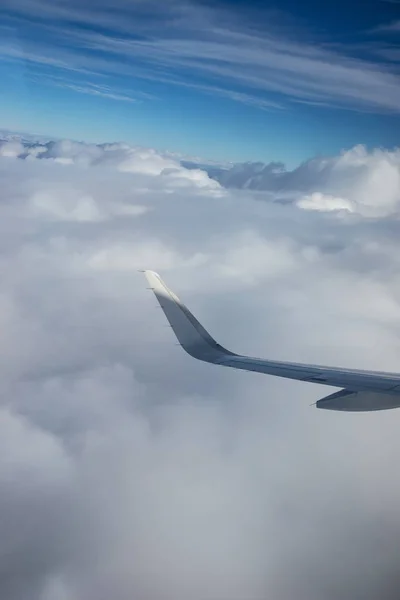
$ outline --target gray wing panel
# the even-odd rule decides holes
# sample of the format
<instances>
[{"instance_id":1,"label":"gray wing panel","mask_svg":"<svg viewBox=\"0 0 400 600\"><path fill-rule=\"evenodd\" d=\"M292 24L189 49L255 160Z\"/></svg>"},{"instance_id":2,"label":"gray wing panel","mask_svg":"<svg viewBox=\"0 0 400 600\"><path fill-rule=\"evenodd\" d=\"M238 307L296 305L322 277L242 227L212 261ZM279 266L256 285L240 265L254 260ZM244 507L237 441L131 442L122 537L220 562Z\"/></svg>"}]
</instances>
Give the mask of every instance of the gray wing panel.
<instances>
[{"instance_id":1,"label":"gray wing panel","mask_svg":"<svg viewBox=\"0 0 400 600\"><path fill-rule=\"evenodd\" d=\"M232 368L256 372L297 380L345 388L351 391L368 391L385 392L391 394L400 394L400 374L346 369L333 367L269 360L254 358L233 353L217 343L173 292L166 286L157 273L150 271L145 271L146 278L151 288L154 292L178 340L186 352L196 359Z\"/></svg>"},{"instance_id":2,"label":"gray wing panel","mask_svg":"<svg viewBox=\"0 0 400 600\"><path fill-rule=\"evenodd\" d=\"M145 274L147 280L167 318L178 340L185 351L193 357L200 360L213 363L217 363L224 358L235 355L217 343L173 292L166 286L157 273L147 270Z\"/></svg>"},{"instance_id":3,"label":"gray wing panel","mask_svg":"<svg viewBox=\"0 0 400 600\"><path fill-rule=\"evenodd\" d=\"M354 391L345 389L334 393L316 402L316 408L321 409L348 412L366 412L386 410L397 408L400 406L400 394L387 393L375 391Z\"/></svg>"}]
</instances>

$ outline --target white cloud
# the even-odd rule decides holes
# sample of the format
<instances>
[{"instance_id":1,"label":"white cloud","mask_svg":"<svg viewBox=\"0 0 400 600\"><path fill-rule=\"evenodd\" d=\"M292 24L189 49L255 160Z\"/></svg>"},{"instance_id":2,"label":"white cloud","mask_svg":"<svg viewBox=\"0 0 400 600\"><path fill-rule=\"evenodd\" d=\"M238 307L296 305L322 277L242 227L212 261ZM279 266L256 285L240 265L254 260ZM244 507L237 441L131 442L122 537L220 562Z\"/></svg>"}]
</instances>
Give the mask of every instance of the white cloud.
<instances>
[{"instance_id":1,"label":"white cloud","mask_svg":"<svg viewBox=\"0 0 400 600\"><path fill-rule=\"evenodd\" d=\"M106 220L111 217L120 215L133 216L139 216L145 214L149 209L149 207L140 205L119 203L118 201L111 203L106 207L101 208L91 195L82 195L77 191L72 188L68 190L57 189L44 192L35 192L31 198L31 205L33 209L52 219L57 220L84 222L93 222Z\"/></svg>"},{"instance_id":2,"label":"white cloud","mask_svg":"<svg viewBox=\"0 0 400 600\"><path fill-rule=\"evenodd\" d=\"M153 150L139 150L139 151L131 154L118 166L119 170L124 172L141 173L151 175L158 175L165 169L178 169L180 165L175 161L166 159Z\"/></svg>"},{"instance_id":3,"label":"white cloud","mask_svg":"<svg viewBox=\"0 0 400 600\"><path fill-rule=\"evenodd\" d=\"M331 159L316 159L290 174L281 169L290 203L263 202L264 192L224 189L200 170L189 171L167 155L119 144L98 146L63 141L55 143L25 141L0 157L0 451L0 596L12 600L125 600L132 598L159 600L257 600L264 597L306 600L397 598L399 541L398 413L348 415L319 412L308 405L328 392L326 388L216 368L190 359L176 343L138 268L157 268L222 344L256 355L369 368L399 370L400 262L396 221L381 218L371 195L360 209L360 198L371 184L387 212L395 210L397 153L356 149ZM327 209L340 198L349 200L354 211L340 219L329 210L303 211L297 203L308 196ZM281 199L282 189L271 184L268 199Z\"/></svg>"},{"instance_id":4,"label":"white cloud","mask_svg":"<svg viewBox=\"0 0 400 600\"><path fill-rule=\"evenodd\" d=\"M302 196L297 202L297 206L303 209L309 210L328 211L337 211L346 210L344 211L354 212L353 205L348 200L327 195L317 192L315 192L310 195Z\"/></svg>"},{"instance_id":5,"label":"white cloud","mask_svg":"<svg viewBox=\"0 0 400 600\"><path fill-rule=\"evenodd\" d=\"M0 147L0 156L7 157L17 157L24 153L24 148L20 141L7 141L2 143Z\"/></svg>"},{"instance_id":6,"label":"white cloud","mask_svg":"<svg viewBox=\"0 0 400 600\"><path fill-rule=\"evenodd\" d=\"M235 165L229 169L213 170L214 176L221 184L227 187L247 189L270 192L272 200L277 197L282 201L290 201L294 199L301 208L323 211L344 210L368 217L383 217L398 214L400 209L400 149L389 151L378 149L369 152L362 146L357 146L347 151L343 151L339 156L313 159L305 162L292 171L286 171L283 165L273 163L266 165L262 163L245 163ZM301 192L308 192L304 196Z\"/></svg>"}]
</instances>

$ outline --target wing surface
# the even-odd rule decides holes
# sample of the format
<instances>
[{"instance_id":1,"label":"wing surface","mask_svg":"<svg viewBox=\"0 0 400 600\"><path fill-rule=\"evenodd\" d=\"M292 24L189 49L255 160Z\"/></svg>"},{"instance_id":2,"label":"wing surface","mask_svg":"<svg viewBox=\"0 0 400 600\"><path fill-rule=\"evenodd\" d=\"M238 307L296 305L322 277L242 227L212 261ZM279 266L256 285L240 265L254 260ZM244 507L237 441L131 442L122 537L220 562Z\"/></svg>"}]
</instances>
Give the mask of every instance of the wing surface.
<instances>
[{"instance_id":1,"label":"wing surface","mask_svg":"<svg viewBox=\"0 0 400 600\"><path fill-rule=\"evenodd\" d=\"M166 285L156 272L148 270L144 273L180 344L187 353L196 359L218 365L307 382L316 383L345 389L335 393L317 402L317 407L335 410L381 410L400 406L400 374L375 371L355 370L343 368L255 358L231 352L219 344L205 329L181 301Z\"/></svg>"}]
</instances>

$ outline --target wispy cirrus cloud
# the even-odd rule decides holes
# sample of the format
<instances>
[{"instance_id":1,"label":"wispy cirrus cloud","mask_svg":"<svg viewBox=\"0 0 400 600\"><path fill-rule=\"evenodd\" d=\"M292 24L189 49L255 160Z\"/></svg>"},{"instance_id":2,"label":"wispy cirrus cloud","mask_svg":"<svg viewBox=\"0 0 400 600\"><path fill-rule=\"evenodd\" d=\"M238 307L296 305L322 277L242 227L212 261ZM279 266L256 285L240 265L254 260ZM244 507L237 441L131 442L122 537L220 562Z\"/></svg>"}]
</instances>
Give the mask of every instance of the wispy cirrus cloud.
<instances>
[{"instance_id":1,"label":"wispy cirrus cloud","mask_svg":"<svg viewBox=\"0 0 400 600\"><path fill-rule=\"evenodd\" d=\"M236 101L266 109L279 107L294 100L333 105L355 110L365 109L377 112L398 112L400 104L400 77L391 60L382 55L375 62L370 56L354 55L354 49L350 44L331 47L326 43L291 32L291 36L272 22L268 30L257 28L253 22L240 20L240 15L215 8L208 8L192 2L173 1L155 11L155 2L132 2L104 0L81 8L76 1L16 0L8 16L14 23L28 16L46 31L35 54L25 52L31 62L43 63L51 45L53 66L59 69L68 68L93 71L99 74L116 73L132 78L150 79L166 84L194 87L203 92L222 94ZM14 48L12 52L2 49L3 59L17 54Z\"/></svg>"},{"instance_id":2,"label":"wispy cirrus cloud","mask_svg":"<svg viewBox=\"0 0 400 600\"><path fill-rule=\"evenodd\" d=\"M101 86L92 84L87 86L72 84L74 83L59 83L54 85L56 85L76 91L82 93L97 96L108 98L120 101L132 102L133 104L139 100L130 96L113 91L107 86Z\"/></svg>"},{"instance_id":3,"label":"wispy cirrus cloud","mask_svg":"<svg viewBox=\"0 0 400 600\"><path fill-rule=\"evenodd\" d=\"M57 56L50 56L40 52L45 50L45 44L36 45L26 44L22 47L15 44L3 43L0 47L0 55L4 59L21 61L28 64L50 67L63 71L73 71L85 74L95 74L94 72L78 65L78 61L75 61L73 55L70 53L57 52Z\"/></svg>"},{"instance_id":4,"label":"wispy cirrus cloud","mask_svg":"<svg viewBox=\"0 0 400 600\"><path fill-rule=\"evenodd\" d=\"M376 29L377 32L400 32L400 20L396 20L378 27Z\"/></svg>"},{"instance_id":5,"label":"wispy cirrus cloud","mask_svg":"<svg viewBox=\"0 0 400 600\"><path fill-rule=\"evenodd\" d=\"M390 46L384 46L382 47L377 49L376 52L379 55L383 57L387 60L394 62L400 62L400 49L396 47Z\"/></svg>"}]
</instances>

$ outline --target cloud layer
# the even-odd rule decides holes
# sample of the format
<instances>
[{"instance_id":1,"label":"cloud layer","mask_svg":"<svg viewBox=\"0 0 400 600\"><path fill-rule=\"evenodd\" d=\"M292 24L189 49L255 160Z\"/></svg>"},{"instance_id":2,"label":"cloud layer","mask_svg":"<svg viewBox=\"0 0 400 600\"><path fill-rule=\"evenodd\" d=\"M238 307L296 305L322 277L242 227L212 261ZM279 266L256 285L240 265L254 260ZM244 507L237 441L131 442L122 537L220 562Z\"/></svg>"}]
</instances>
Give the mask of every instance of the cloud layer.
<instances>
[{"instance_id":1,"label":"cloud layer","mask_svg":"<svg viewBox=\"0 0 400 600\"><path fill-rule=\"evenodd\" d=\"M295 201L301 208L320 211L343 210L368 217L382 217L398 214L400 206L400 149L389 151L382 149L376 149L369 152L362 146L357 146L347 151L343 151L339 156L310 159L292 171L287 171L281 163L244 163L221 169L214 167L209 168L210 175L226 187L231 188L270 192L273 198L280 197L281 201Z\"/></svg>"},{"instance_id":2,"label":"cloud layer","mask_svg":"<svg viewBox=\"0 0 400 600\"><path fill-rule=\"evenodd\" d=\"M215 337L231 349L255 355L357 367L400 370L400 265L396 216L399 190L397 153L356 149L335 158L311 161L290 174L274 166L271 182L282 176L286 185L265 186L268 192L226 189L200 169L187 169L174 157L123 145L95 145L4 139L0 151L0 318L2 335L0 345L0 596L9 600L128 600L257 600L264 598L311 600L398 598L399 556L398 412L352 415L319 412L308 406L327 392L326 388L215 368L192 360L181 352L137 269L152 268L159 271Z\"/></svg>"}]
</instances>

